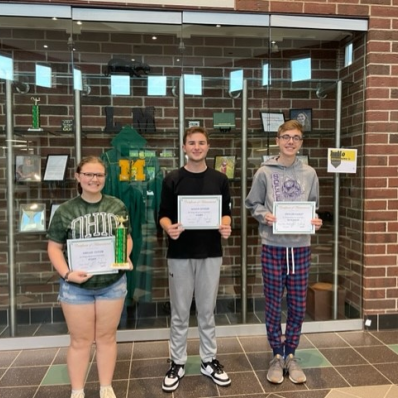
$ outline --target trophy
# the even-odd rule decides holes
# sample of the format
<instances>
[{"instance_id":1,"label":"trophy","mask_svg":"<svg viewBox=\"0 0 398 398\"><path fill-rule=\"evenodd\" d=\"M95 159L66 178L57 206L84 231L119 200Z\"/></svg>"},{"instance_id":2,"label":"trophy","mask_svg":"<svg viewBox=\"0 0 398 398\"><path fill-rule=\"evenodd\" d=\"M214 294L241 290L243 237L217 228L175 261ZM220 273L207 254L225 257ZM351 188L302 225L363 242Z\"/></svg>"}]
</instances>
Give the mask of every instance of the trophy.
<instances>
[{"instance_id":1,"label":"trophy","mask_svg":"<svg viewBox=\"0 0 398 398\"><path fill-rule=\"evenodd\" d=\"M122 224L128 220L128 216L125 217L121 216L116 216L117 221L118 225L116 229L115 244L115 262L112 266L112 268L117 269L123 269L128 270L130 269L130 265L127 258L127 239L128 229Z\"/></svg>"},{"instance_id":2,"label":"trophy","mask_svg":"<svg viewBox=\"0 0 398 398\"><path fill-rule=\"evenodd\" d=\"M27 130L30 131L43 131L43 130L40 126L40 113L39 106L40 98L38 97L31 97L31 99L34 103L32 106L32 127Z\"/></svg>"}]
</instances>

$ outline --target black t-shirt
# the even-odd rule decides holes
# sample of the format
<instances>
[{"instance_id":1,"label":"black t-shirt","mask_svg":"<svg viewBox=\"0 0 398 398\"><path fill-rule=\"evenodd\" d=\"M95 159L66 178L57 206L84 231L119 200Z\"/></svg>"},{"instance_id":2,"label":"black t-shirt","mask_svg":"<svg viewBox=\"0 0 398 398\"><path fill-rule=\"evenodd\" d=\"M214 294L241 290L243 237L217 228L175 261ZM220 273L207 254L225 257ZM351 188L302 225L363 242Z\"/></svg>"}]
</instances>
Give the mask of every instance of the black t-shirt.
<instances>
[{"instance_id":1,"label":"black t-shirt","mask_svg":"<svg viewBox=\"0 0 398 398\"><path fill-rule=\"evenodd\" d=\"M187 171L184 167L168 173L163 182L159 215L159 219L167 217L171 220L173 224L178 222L178 196L189 195L222 195L222 216L231 216L231 201L229 189L228 179L225 174L210 168L201 173L194 173ZM221 236L218 230L213 229L211 230L185 230L177 240L169 239L169 243L167 257L177 259L186 259L188 258L199 259L211 257L221 257L222 253Z\"/></svg>"}]
</instances>

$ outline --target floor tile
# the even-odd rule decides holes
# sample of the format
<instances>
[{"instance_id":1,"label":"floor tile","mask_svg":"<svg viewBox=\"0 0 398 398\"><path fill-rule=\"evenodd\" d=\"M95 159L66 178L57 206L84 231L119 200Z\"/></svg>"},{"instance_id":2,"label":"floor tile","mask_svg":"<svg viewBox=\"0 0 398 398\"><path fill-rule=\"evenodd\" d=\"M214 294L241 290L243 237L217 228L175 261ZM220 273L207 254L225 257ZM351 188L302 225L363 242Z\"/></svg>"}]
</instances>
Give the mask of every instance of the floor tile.
<instances>
[{"instance_id":1,"label":"floor tile","mask_svg":"<svg viewBox=\"0 0 398 398\"><path fill-rule=\"evenodd\" d=\"M217 338L217 353L220 354L234 353L243 352L243 349L237 337L232 337L230 338Z\"/></svg>"},{"instance_id":2,"label":"floor tile","mask_svg":"<svg viewBox=\"0 0 398 398\"><path fill-rule=\"evenodd\" d=\"M52 363L59 349L57 348L50 348L52 349L25 350L16 358L12 365L13 367L24 366L48 365Z\"/></svg>"},{"instance_id":3,"label":"floor tile","mask_svg":"<svg viewBox=\"0 0 398 398\"><path fill-rule=\"evenodd\" d=\"M307 378L306 386L311 390L320 389L328 389L345 387L349 387L349 385L339 373L333 368L329 367L330 368L317 368L305 369L305 373Z\"/></svg>"},{"instance_id":4,"label":"floor tile","mask_svg":"<svg viewBox=\"0 0 398 398\"><path fill-rule=\"evenodd\" d=\"M156 377L164 377L170 366L171 365L164 360L154 359L141 359L139 360L131 360L130 378L135 379L141 378Z\"/></svg>"},{"instance_id":5,"label":"floor tile","mask_svg":"<svg viewBox=\"0 0 398 398\"><path fill-rule=\"evenodd\" d=\"M390 331L384 331L372 332L372 334L375 338L379 339L382 343L387 344L398 344L398 330L394 330Z\"/></svg>"},{"instance_id":6,"label":"floor tile","mask_svg":"<svg viewBox=\"0 0 398 398\"><path fill-rule=\"evenodd\" d=\"M174 393L175 398L204 398L217 397L219 396L218 387L214 383L214 382L207 377L202 375L185 376L180 382L180 386Z\"/></svg>"},{"instance_id":7,"label":"floor tile","mask_svg":"<svg viewBox=\"0 0 398 398\"><path fill-rule=\"evenodd\" d=\"M339 336L345 341L349 344L354 347L364 346L381 345L382 343L371 334L367 332L356 331L354 332L346 332L338 333Z\"/></svg>"},{"instance_id":8,"label":"floor tile","mask_svg":"<svg viewBox=\"0 0 398 398\"><path fill-rule=\"evenodd\" d=\"M39 396L35 394L39 387L35 386L33 387L22 387L16 388L14 387L0 388L0 396L6 398L31 398L34 396L40 398L45 398Z\"/></svg>"},{"instance_id":9,"label":"floor tile","mask_svg":"<svg viewBox=\"0 0 398 398\"><path fill-rule=\"evenodd\" d=\"M329 396L330 390L326 389L328 390L307 391L285 392L284 392L280 394L272 394L267 397L268 398L329 398ZM344 397L347 398L355 398L351 396L352 397Z\"/></svg>"},{"instance_id":10,"label":"floor tile","mask_svg":"<svg viewBox=\"0 0 398 398\"><path fill-rule=\"evenodd\" d=\"M337 390L340 391L338 392L347 394L347 397L373 398L383 398L387 396L391 390L391 385L384 385L382 386L370 386L364 387L346 388Z\"/></svg>"},{"instance_id":11,"label":"floor tile","mask_svg":"<svg viewBox=\"0 0 398 398\"><path fill-rule=\"evenodd\" d=\"M245 352L254 352L254 353L267 351L271 351L268 341L266 336L253 336L249 337L239 337L239 340Z\"/></svg>"},{"instance_id":12,"label":"floor tile","mask_svg":"<svg viewBox=\"0 0 398 398\"><path fill-rule=\"evenodd\" d=\"M188 375L200 375L201 373L200 369L201 365L201 359L199 355L194 355L196 356L189 356L186 363L185 368L185 374Z\"/></svg>"},{"instance_id":13,"label":"floor tile","mask_svg":"<svg viewBox=\"0 0 398 398\"><path fill-rule=\"evenodd\" d=\"M36 366L34 367L21 367L9 368L2 377L0 381L0 387L7 386L38 386L49 368L46 366Z\"/></svg>"},{"instance_id":14,"label":"floor tile","mask_svg":"<svg viewBox=\"0 0 398 398\"><path fill-rule=\"evenodd\" d=\"M117 359L120 360L131 360L133 353L133 343L119 343L117 349L118 347L117 354Z\"/></svg>"},{"instance_id":15,"label":"floor tile","mask_svg":"<svg viewBox=\"0 0 398 398\"><path fill-rule=\"evenodd\" d=\"M396 363L396 367L398 360L398 355L392 350L386 346L371 346L369 347L356 347L357 352L365 358L369 362L373 364L378 363Z\"/></svg>"},{"instance_id":16,"label":"floor tile","mask_svg":"<svg viewBox=\"0 0 398 398\"><path fill-rule=\"evenodd\" d=\"M160 358L169 358L169 345L168 341L156 341L152 342L138 342L134 344L133 351L133 359L137 359Z\"/></svg>"},{"instance_id":17,"label":"floor tile","mask_svg":"<svg viewBox=\"0 0 398 398\"><path fill-rule=\"evenodd\" d=\"M2 351L0 355L0 368L7 367L11 366L11 365L22 352L23 351Z\"/></svg>"},{"instance_id":18,"label":"floor tile","mask_svg":"<svg viewBox=\"0 0 398 398\"><path fill-rule=\"evenodd\" d=\"M334 333L314 333L312 334L306 334L307 339L311 341L314 345L314 346L318 348L343 347L348 347L348 343L341 337L338 335Z\"/></svg>"},{"instance_id":19,"label":"floor tile","mask_svg":"<svg viewBox=\"0 0 398 398\"><path fill-rule=\"evenodd\" d=\"M376 369L386 377L391 383L398 384L398 373L396 364L375 364L377 365L373 365ZM397 396L398 398L398 393Z\"/></svg>"},{"instance_id":20,"label":"floor tile","mask_svg":"<svg viewBox=\"0 0 398 398\"><path fill-rule=\"evenodd\" d=\"M113 386L117 397L128 398L211 398L215 397L230 398L398 398L398 331L376 332L354 332L309 334L303 335L296 355L307 377L307 382L301 385L293 384L286 376L283 383L279 385L271 384L265 379L272 353L265 335L253 336L226 337L218 339L218 358L232 380L231 386L225 388L218 386L209 378L200 373L199 339L188 339L188 357L185 377L181 380L179 388L172 394L165 394L161 388L164 375L169 368L169 341L119 343ZM13 398L40 398L69 397L70 389L66 363L67 347L62 348L3 351L0 354L0 397ZM86 398L98 398L99 385L96 364L96 348L93 344L91 351L90 362L85 390Z\"/></svg>"},{"instance_id":21,"label":"floor tile","mask_svg":"<svg viewBox=\"0 0 398 398\"><path fill-rule=\"evenodd\" d=\"M273 356L271 352L267 352L269 353L252 353L246 354L250 363L250 364L254 370L264 370L268 369L270 361L272 360Z\"/></svg>"},{"instance_id":22,"label":"floor tile","mask_svg":"<svg viewBox=\"0 0 398 398\"><path fill-rule=\"evenodd\" d=\"M370 365L359 365L355 366L339 366L335 368L344 378L349 384L354 387L361 386L365 386L380 385L389 384L389 381L383 375L378 372L376 368Z\"/></svg>"},{"instance_id":23,"label":"floor tile","mask_svg":"<svg viewBox=\"0 0 398 398\"><path fill-rule=\"evenodd\" d=\"M220 396L237 395L249 394L264 393L264 391L259 381L253 372L240 372L238 373L229 373L231 380L231 385L228 387L218 387Z\"/></svg>"},{"instance_id":24,"label":"floor tile","mask_svg":"<svg viewBox=\"0 0 398 398\"><path fill-rule=\"evenodd\" d=\"M307 349L305 350L297 350L295 354L296 357L300 366L304 369L306 368L323 367L331 366L330 362L321 354L321 352L315 349Z\"/></svg>"},{"instance_id":25,"label":"floor tile","mask_svg":"<svg viewBox=\"0 0 398 398\"><path fill-rule=\"evenodd\" d=\"M343 348L337 347L335 348L319 349L323 356L329 361L331 365L335 366L342 365L352 365L367 364L366 359L361 356L354 348L347 347Z\"/></svg>"},{"instance_id":26,"label":"floor tile","mask_svg":"<svg viewBox=\"0 0 398 398\"><path fill-rule=\"evenodd\" d=\"M58 385L65 384L69 385L70 381L69 380L68 372L66 364L62 365L54 365L49 368L47 373L43 379L41 384L44 385Z\"/></svg>"}]
</instances>

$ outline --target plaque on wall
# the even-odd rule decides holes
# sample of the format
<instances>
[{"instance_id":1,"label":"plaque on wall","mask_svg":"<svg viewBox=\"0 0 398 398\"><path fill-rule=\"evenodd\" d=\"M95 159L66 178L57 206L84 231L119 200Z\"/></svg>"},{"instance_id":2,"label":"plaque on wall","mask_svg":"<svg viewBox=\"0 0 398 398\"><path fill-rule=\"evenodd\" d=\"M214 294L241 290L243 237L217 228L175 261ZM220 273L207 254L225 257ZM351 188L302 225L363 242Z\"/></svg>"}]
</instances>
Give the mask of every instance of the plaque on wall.
<instances>
[{"instance_id":1,"label":"plaque on wall","mask_svg":"<svg viewBox=\"0 0 398 398\"><path fill-rule=\"evenodd\" d=\"M20 204L20 219L19 228L20 232L30 232L45 231L45 222L46 216L45 211L46 207L45 204L32 203L28 204Z\"/></svg>"},{"instance_id":2,"label":"plaque on wall","mask_svg":"<svg viewBox=\"0 0 398 398\"><path fill-rule=\"evenodd\" d=\"M74 120L72 119L63 119L65 120L61 120L61 131L64 132L72 132L74 127Z\"/></svg>"}]
</instances>

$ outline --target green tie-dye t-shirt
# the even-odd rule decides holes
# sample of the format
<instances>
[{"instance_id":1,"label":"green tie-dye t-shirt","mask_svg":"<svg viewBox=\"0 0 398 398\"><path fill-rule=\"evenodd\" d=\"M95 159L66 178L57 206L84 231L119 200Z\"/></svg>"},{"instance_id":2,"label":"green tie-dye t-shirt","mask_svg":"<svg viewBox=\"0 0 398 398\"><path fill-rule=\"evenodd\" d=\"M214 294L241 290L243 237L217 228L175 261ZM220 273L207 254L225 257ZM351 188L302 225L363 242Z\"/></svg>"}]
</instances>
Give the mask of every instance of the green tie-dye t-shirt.
<instances>
[{"instance_id":1,"label":"green tie-dye t-shirt","mask_svg":"<svg viewBox=\"0 0 398 398\"><path fill-rule=\"evenodd\" d=\"M47 235L49 240L65 245L64 250L64 256L68 263L66 244L68 239L88 239L115 236L115 231L118 224L115 216L127 217L127 211L123 202L115 197L103 195L101 200L96 203L90 203L85 201L79 196L72 199L60 205L54 214L49 227ZM115 282L124 274L123 270L113 274L94 275L85 283L75 285L88 289L99 289L110 285ZM128 223L123 224L128 228Z\"/></svg>"}]
</instances>

